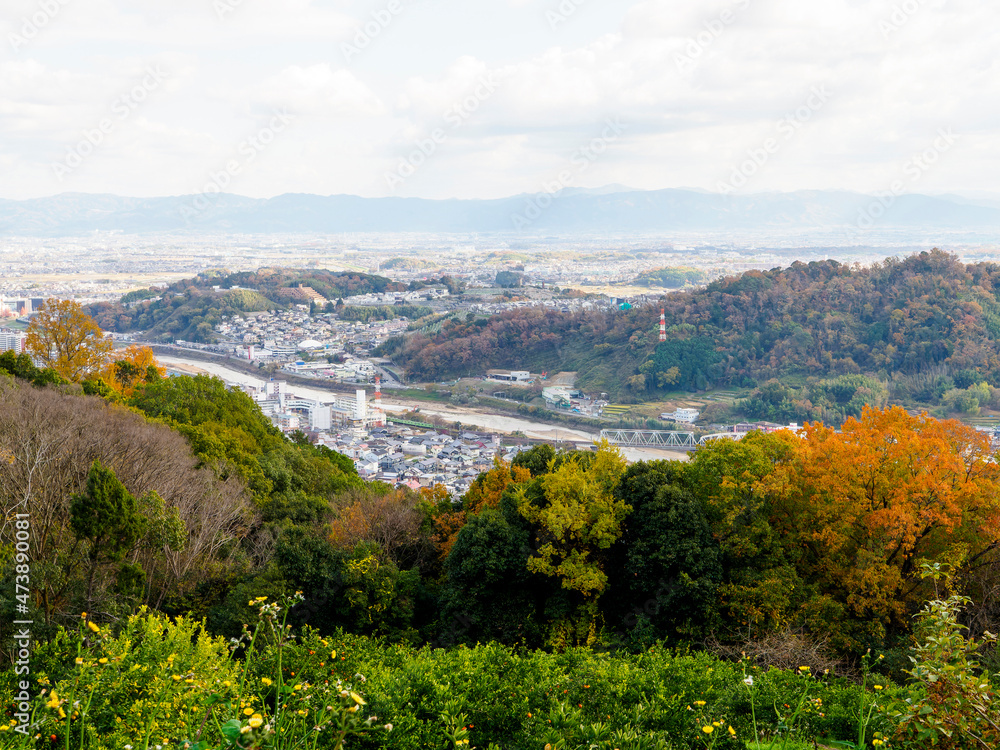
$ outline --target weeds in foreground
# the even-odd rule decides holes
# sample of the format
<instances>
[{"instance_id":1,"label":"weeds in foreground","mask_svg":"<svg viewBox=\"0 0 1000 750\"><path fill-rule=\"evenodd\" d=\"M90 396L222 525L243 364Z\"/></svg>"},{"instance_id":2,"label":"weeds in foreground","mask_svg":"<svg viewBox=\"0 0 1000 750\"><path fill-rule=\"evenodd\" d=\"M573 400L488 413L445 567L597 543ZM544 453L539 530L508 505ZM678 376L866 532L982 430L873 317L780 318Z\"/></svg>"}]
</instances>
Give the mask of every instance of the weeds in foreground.
<instances>
[{"instance_id":1,"label":"weeds in foreground","mask_svg":"<svg viewBox=\"0 0 1000 750\"><path fill-rule=\"evenodd\" d=\"M173 622L141 613L131 619L117 639L105 639L102 629L83 615L76 631L62 633L51 646L53 663L74 653L71 672L59 679L39 673L40 692L33 699L28 723L8 722L0 726L0 745L6 750L26 750L42 743L67 750L217 750L341 750L347 737L393 729L365 711L367 703L357 683L366 681L360 673L348 682L333 672L337 651L319 651L330 643L311 634L296 637L287 623L288 610L303 599L298 593L280 602L268 602L264 596L249 602L259 610L256 626L228 644L205 634L200 625L179 617ZM294 678L308 665L314 674L329 664L328 677L319 684ZM304 640L319 648L304 648Z\"/></svg>"}]
</instances>

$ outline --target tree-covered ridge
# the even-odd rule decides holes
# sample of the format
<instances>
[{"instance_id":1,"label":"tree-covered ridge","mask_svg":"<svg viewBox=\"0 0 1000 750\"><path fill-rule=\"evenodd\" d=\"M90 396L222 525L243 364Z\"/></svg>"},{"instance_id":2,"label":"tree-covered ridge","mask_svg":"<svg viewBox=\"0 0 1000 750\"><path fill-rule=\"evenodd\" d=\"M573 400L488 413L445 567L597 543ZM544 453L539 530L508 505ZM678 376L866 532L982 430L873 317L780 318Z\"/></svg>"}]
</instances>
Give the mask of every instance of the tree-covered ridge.
<instances>
[{"instance_id":1,"label":"tree-covered ridge","mask_svg":"<svg viewBox=\"0 0 1000 750\"><path fill-rule=\"evenodd\" d=\"M214 327L226 317L243 313L278 309L293 304L309 304L310 298L300 287L311 288L330 301L364 294L405 291L408 287L384 277L352 272L338 272L310 269L262 269L244 272L206 271L194 278L175 282L166 287L127 293L118 303L98 303L90 306L89 311L103 329L118 332L142 330L161 340L211 341Z\"/></svg>"},{"instance_id":2,"label":"tree-covered ridge","mask_svg":"<svg viewBox=\"0 0 1000 750\"><path fill-rule=\"evenodd\" d=\"M989 263L965 265L951 255L936 250L901 259L891 258L868 267L848 266L832 260L794 264L788 268L749 272L713 282L707 288L669 293L660 304L626 311L567 313L535 309L517 310L475 322L450 321L435 335L416 334L405 341L393 341L386 349L416 379L434 379L494 367L576 370L582 387L641 398L678 387L694 391L716 386L750 387L773 378L869 374L880 380L915 378L932 373L1000 386L1000 303L995 292L1000 281L1000 265ZM659 343L659 305L666 307L668 341Z\"/></svg>"},{"instance_id":3,"label":"tree-covered ridge","mask_svg":"<svg viewBox=\"0 0 1000 750\"><path fill-rule=\"evenodd\" d=\"M671 289L683 288L686 284L701 284L707 280L708 275L704 270L688 267L665 267L644 271L633 281L638 285L652 287L661 287Z\"/></svg>"}]
</instances>

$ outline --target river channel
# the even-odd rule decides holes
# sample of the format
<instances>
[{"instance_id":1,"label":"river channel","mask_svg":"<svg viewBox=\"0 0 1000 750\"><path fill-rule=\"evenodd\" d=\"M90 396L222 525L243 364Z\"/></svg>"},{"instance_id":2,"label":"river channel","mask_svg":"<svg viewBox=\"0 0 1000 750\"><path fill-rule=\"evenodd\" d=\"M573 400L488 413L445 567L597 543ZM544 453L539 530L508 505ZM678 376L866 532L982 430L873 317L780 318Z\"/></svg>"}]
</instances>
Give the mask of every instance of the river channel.
<instances>
[{"instance_id":1,"label":"river channel","mask_svg":"<svg viewBox=\"0 0 1000 750\"><path fill-rule=\"evenodd\" d=\"M383 393L383 408L390 413L419 409L421 414L437 416L448 422L460 422L466 426L507 433L518 431L532 439L576 444L581 447L593 444L598 438L599 434L561 426L534 422L517 417L493 414L465 407L439 404L430 405L426 402L398 398ZM259 385L262 381L252 375L228 367L220 363L191 360L180 357L161 355L156 358L170 371L186 374L209 374L219 377L229 385ZM664 459L687 460L686 453L639 448L623 448L622 452L629 461ZM289 383L288 392L299 397L318 400L330 400L334 395L345 396L327 390Z\"/></svg>"}]
</instances>

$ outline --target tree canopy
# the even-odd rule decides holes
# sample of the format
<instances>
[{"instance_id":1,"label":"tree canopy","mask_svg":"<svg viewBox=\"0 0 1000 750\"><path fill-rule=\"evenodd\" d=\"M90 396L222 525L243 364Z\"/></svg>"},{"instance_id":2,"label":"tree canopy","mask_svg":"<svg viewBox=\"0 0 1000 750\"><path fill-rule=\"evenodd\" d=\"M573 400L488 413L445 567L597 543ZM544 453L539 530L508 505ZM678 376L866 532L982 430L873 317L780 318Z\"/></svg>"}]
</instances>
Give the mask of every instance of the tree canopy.
<instances>
[{"instance_id":1,"label":"tree canopy","mask_svg":"<svg viewBox=\"0 0 1000 750\"><path fill-rule=\"evenodd\" d=\"M28 328L26 343L27 350L37 359L70 381L80 382L89 375L102 369L107 363L113 344L93 319L85 312L80 304L69 300L48 299L32 318Z\"/></svg>"}]
</instances>

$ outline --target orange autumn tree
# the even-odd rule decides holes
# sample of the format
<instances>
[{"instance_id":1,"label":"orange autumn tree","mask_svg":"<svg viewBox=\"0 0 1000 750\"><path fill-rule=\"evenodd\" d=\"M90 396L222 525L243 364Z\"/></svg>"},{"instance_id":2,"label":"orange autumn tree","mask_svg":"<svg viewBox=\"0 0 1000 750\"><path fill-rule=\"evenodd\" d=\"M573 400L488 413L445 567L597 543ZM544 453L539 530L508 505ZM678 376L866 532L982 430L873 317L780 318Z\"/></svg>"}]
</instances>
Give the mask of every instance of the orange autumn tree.
<instances>
[{"instance_id":1,"label":"orange autumn tree","mask_svg":"<svg viewBox=\"0 0 1000 750\"><path fill-rule=\"evenodd\" d=\"M124 349L113 352L110 360L101 371L100 377L109 386L126 397L131 396L138 385L164 377L167 370L158 363L151 348L136 345L132 345Z\"/></svg>"},{"instance_id":2,"label":"orange autumn tree","mask_svg":"<svg viewBox=\"0 0 1000 750\"><path fill-rule=\"evenodd\" d=\"M487 507L492 508L498 508L503 492L512 484L518 485L530 481L532 477L529 468L512 465L495 456L493 468L477 477L466 493L463 500L463 508L468 512L477 513Z\"/></svg>"},{"instance_id":3,"label":"orange autumn tree","mask_svg":"<svg viewBox=\"0 0 1000 750\"><path fill-rule=\"evenodd\" d=\"M779 519L791 545L797 550L800 573L818 589L803 615L818 622L837 623L842 646L861 639L881 639L889 628L905 626L920 597L919 560L952 560L980 556L993 549L1000 537L1000 499L997 492L998 468L992 460L988 436L958 422L934 420L926 415L912 416L900 407L878 410L866 407L860 419L849 418L839 433L818 424L809 425L799 447L791 490L780 504Z\"/></svg>"},{"instance_id":4,"label":"orange autumn tree","mask_svg":"<svg viewBox=\"0 0 1000 750\"><path fill-rule=\"evenodd\" d=\"M528 468L511 465L495 455L493 468L477 477L463 497L462 510L448 511L437 514L434 519L435 531L433 540L439 551L440 559L446 558L454 545L459 533L464 526L469 516L477 514L486 508L497 508L505 490L512 485L518 485L531 481L531 473Z\"/></svg>"}]
</instances>

